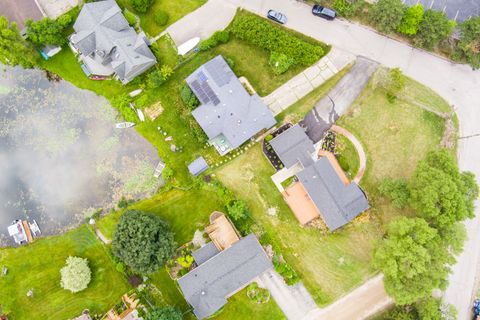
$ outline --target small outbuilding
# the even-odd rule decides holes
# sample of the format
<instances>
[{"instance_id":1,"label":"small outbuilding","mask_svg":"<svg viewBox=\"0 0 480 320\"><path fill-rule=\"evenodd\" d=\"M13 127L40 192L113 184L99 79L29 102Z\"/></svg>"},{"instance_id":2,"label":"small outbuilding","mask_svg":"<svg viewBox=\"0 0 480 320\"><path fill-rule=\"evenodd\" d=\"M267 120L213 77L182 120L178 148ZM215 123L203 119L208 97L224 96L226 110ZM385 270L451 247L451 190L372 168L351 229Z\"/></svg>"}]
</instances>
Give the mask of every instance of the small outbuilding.
<instances>
[{"instance_id":1,"label":"small outbuilding","mask_svg":"<svg viewBox=\"0 0 480 320\"><path fill-rule=\"evenodd\" d=\"M200 156L191 163L188 165L188 169L191 174L195 176L197 176L201 174L203 172L209 168L208 164L204 158Z\"/></svg>"}]
</instances>

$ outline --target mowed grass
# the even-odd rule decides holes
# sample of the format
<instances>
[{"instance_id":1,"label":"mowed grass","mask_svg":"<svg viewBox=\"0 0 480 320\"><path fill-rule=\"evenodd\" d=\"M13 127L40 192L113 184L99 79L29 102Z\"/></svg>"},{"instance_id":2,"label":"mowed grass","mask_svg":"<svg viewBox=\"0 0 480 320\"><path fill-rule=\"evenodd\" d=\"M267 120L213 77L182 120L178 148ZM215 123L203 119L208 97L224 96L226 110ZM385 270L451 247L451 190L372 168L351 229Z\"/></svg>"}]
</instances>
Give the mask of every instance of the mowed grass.
<instances>
[{"instance_id":1,"label":"mowed grass","mask_svg":"<svg viewBox=\"0 0 480 320\"><path fill-rule=\"evenodd\" d=\"M6 266L9 270L7 276L0 278L0 302L4 313L8 314L11 319L19 320L26 319L68 319L78 316L84 309L89 309L91 313L103 313L120 301L121 296L128 291L130 287L123 275L116 271L115 267L102 244L96 238L92 231L85 225L78 229L60 236L49 237L40 239L29 245L18 248L8 248L0 250L0 266ZM65 265L65 261L68 256L76 256L88 259L92 274L92 279L87 289L78 293L74 294L60 287L60 269ZM27 292L33 289L33 297L27 297Z\"/></svg>"},{"instance_id":2,"label":"mowed grass","mask_svg":"<svg viewBox=\"0 0 480 320\"><path fill-rule=\"evenodd\" d=\"M245 320L249 319L262 320L282 320L287 319L272 297L270 299L266 304L259 304L249 299L246 293L247 289L244 289L228 299L228 303L218 315L212 318L216 320Z\"/></svg>"},{"instance_id":3,"label":"mowed grass","mask_svg":"<svg viewBox=\"0 0 480 320\"><path fill-rule=\"evenodd\" d=\"M206 2L208 0L155 0L152 6L148 8L146 13L137 13L130 4L128 0L117 0L120 6L124 8L126 7L132 12L139 16L140 20L140 25L147 35L153 37L165 30L168 26L172 24L189 13L195 10ZM166 25L160 27L155 20L155 14L159 11L163 11L168 14L169 18Z\"/></svg>"},{"instance_id":4,"label":"mowed grass","mask_svg":"<svg viewBox=\"0 0 480 320\"><path fill-rule=\"evenodd\" d=\"M347 176L350 180L354 178L358 172L360 164L359 156L357 151L355 147L352 142L345 137L341 135L337 134L336 137L336 148L335 150L338 154L337 159L340 165L345 172Z\"/></svg>"},{"instance_id":5,"label":"mowed grass","mask_svg":"<svg viewBox=\"0 0 480 320\"><path fill-rule=\"evenodd\" d=\"M372 254L374 245L383 235L385 223L395 216L412 214L409 210L401 210L393 208L388 200L379 195L378 186L384 177L408 178L416 167L417 162L423 158L429 150L438 148L443 131L443 119L414 105L401 101L389 104L382 89L374 89L371 83L354 103L352 109L338 121L338 124L348 129L361 141L367 153L367 172L360 184L365 190L369 199L371 209L351 223L333 234L324 235L318 230L311 227L302 228L286 204L270 178L274 170L261 152L260 146L256 146L245 154L220 168L217 175L221 181L247 202L258 225L257 233L262 236L262 243L272 243L275 249L282 254L300 275L307 288L319 305L325 305L337 299L363 282L378 271L372 266ZM298 116L309 110L323 96L320 92L316 97L302 100L308 105L294 104L292 111ZM355 157L354 149L346 145L344 153L346 157ZM358 159L346 159L351 167L357 167ZM268 208L276 208L276 216L267 214ZM288 116L288 108L284 116Z\"/></svg>"}]
</instances>

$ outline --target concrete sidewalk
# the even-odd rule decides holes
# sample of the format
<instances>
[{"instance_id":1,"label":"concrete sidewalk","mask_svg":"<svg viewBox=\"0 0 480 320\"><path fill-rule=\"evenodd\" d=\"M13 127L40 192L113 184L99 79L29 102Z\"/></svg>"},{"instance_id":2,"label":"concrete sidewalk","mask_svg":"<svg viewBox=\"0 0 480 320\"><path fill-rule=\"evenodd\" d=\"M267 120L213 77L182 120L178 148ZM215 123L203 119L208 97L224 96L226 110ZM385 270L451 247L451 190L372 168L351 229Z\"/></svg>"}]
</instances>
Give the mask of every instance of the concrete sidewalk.
<instances>
[{"instance_id":1,"label":"concrete sidewalk","mask_svg":"<svg viewBox=\"0 0 480 320\"><path fill-rule=\"evenodd\" d=\"M264 102L268 105L273 114L276 115L280 113L318 87L337 73L355 60L355 56L339 49L332 48L328 55L324 57L316 63L288 81L266 97L262 98Z\"/></svg>"}]
</instances>

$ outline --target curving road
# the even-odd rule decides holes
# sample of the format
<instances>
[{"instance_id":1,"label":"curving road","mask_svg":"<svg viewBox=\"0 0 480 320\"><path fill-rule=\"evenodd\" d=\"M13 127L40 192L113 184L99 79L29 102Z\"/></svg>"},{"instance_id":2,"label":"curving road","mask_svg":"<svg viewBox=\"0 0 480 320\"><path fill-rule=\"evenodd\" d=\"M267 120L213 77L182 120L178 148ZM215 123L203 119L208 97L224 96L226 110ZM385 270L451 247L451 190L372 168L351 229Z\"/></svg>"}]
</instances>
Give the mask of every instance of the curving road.
<instances>
[{"instance_id":1,"label":"curving road","mask_svg":"<svg viewBox=\"0 0 480 320\"><path fill-rule=\"evenodd\" d=\"M430 87L444 97L456 110L460 125L460 140L458 154L460 169L474 172L480 179L480 71L472 71L469 66L452 63L444 59L381 35L366 27L337 19L334 23L312 16L309 5L292 0L210 0L207 4L174 24L167 30L177 44L196 36L207 37L217 30L225 28L239 6L264 16L268 9L276 9L284 13L288 18L287 27L295 30L332 45L351 54L364 56L389 67L400 67L405 74ZM450 284L444 294L445 300L457 307L459 320L469 319L470 308L477 280L477 270L480 247L480 202L477 201L476 218L466 221L468 236L464 251L459 257L450 277ZM214 8L214 15L208 8ZM194 20L194 27L189 27Z\"/></svg>"}]
</instances>

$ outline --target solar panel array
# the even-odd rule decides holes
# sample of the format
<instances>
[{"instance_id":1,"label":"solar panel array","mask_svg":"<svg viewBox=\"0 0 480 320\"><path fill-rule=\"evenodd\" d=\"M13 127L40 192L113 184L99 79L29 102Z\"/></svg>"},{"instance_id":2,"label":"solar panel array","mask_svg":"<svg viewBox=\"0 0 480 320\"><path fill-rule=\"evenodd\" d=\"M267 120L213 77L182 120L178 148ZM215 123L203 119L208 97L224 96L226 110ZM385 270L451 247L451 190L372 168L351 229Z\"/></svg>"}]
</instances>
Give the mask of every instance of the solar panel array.
<instances>
[{"instance_id":1,"label":"solar panel array","mask_svg":"<svg viewBox=\"0 0 480 320\"><path fill-rule=\"evenodd\" d=\"M191 82L191 87L195 94L202 104L206 104L211 101L215 106L221 102L210 86L207 81L207 76L202 72L197 73L197 79Z\"/></svg>"}]
</instances>

